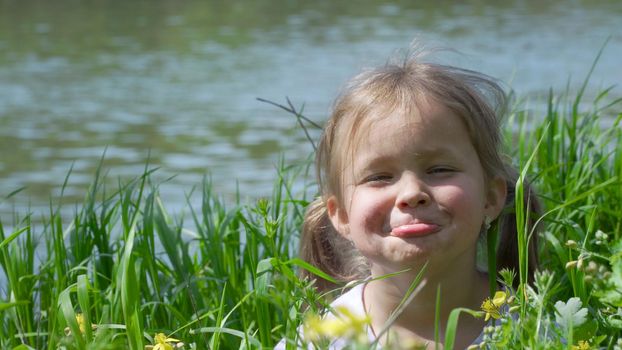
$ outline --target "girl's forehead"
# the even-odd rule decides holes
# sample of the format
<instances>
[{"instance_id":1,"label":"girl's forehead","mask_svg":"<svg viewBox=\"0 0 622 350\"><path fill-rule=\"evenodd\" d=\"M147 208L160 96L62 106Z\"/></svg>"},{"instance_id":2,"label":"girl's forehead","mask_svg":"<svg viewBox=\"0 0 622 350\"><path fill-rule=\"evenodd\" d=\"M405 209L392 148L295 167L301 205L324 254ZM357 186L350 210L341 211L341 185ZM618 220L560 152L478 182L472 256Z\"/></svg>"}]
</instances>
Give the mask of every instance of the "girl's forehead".
<instances>
[{"instance_id":1,"label":"girl's forehead","mask_svg":"<svg viewBox=\"0 0 622 350\"><path fill-rule=\"evenodd\" d=\"M350 136L351 143L350 147L356 148L360 143L364 143L371 138L378 138L382 139L389 135L407 135L416 133L426 129L432 129L440 127L464 127L459 117L448 108L438 103L423 102L406 107L393 109L381 108L375 108L360 118L358 125L353 125L352 132Z\"/></svg>"},{"instance_id":2,"label":"girl's forehead","mask_svg":"<svg viewBox=\"0 0 622 350\"><path fill-rule=\"evenodd\" d=\"M350 133L342 143L341 157L344 167L353 166L352 162L361 160L362 152L367 156L372 156L376 154L391 154L403 152L429 153L436 150L446 148L451 144L453 148L459 148L472 147L472 141L466 126L462 119L448 108L441 105L429 105L413 108L409 111L392 111L386 114L378 113L370 113L368 118L362 119L356 127L352 128Z\"/></svg>"}]
</instances>

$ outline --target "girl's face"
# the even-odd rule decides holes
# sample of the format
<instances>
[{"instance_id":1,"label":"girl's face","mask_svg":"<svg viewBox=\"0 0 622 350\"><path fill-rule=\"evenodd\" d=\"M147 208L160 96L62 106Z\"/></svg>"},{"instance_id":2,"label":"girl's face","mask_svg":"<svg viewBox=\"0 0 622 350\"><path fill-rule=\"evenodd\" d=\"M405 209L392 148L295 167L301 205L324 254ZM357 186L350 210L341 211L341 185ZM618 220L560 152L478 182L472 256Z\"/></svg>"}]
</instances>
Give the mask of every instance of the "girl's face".
<instances>
[{"instance_id":1,"label":"girl's face","mask_svg":"<svg viewBox=\"0 0 622 350\"><path fill-rule=\"evenodd\" d=\"M503 207L506 193L505 182L501 179L486 180L478 155L471 142L467 131L459 117L446 108L436 103L423 103L409 115L397 113L380 118L358 133L360 141L354 143L354 148L345 152L354 156L345 159L342 182L343 203L333 196L327 202L329 215L334 226L343 235L352 241L359 251L371 261L373 272L375 266L384 266L385 272L410 267L429 261L433 264L473 263L478 235L486 216L494 219Z\"/></svg>"}]
</instances>

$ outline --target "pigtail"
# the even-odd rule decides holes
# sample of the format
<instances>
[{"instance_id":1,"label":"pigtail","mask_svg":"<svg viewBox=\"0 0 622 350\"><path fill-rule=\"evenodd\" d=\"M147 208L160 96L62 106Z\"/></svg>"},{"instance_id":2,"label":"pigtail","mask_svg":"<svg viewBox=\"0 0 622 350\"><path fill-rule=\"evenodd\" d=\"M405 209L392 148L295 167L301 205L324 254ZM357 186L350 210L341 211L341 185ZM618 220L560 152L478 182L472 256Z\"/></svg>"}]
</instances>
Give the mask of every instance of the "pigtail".
<instances>
[{"instance_id":1,"label":"pigtail","mask_svg":"<svg viewBox=\"0 0 622 350\"><path fill-rule=\"evenodd\" d=\"M518 179L518 174L513 169L508 172L507 187L506 208L499 219L499 230L500 234L496 257L498 271L505 268L513 270L518 274L519 268L519 263L518 248L516 215L515 206L515 186ZM541 205L533 188L528 182L523 183L524 192L522 200L524 207L529 214L529 221L526 226L527 232L534 232L529 241L528 246L528 283L533 283L534 273L538 267L538 229L535 225L542 212ZM514 283L516 288L519 279L515 279Z\"/></svg>"},{"instance_id":2,"label":"pigtail","mask_svg":"<svg viewBox=\"0 0 622 350\"><path fill-rule=\"evenodd\" d=\"M367 269L367 264L349 241L341 236L334 228L328 216L326 205L321 197L309 204L305 216L302 228L302 234L300 242L300 250L301 258L329 275L339 282L345 283L358 278L363 278ZM334 289L339 286L302 268L300 274L302 278L315 279L315 287L321 292Z\"/></svg>"}]
</instances>

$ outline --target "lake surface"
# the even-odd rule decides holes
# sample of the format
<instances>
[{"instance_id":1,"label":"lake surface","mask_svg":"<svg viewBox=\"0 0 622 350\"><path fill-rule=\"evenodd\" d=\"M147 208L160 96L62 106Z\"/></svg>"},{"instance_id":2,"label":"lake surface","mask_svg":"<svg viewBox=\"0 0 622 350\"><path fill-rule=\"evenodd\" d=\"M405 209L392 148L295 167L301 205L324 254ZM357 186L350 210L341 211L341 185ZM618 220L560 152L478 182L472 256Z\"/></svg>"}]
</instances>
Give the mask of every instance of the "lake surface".
<instances>
[{"instance_id":1,"label":"lake surface","mask_svg":"<svg viewBox=\"0 0 622 350\"><path fill-rule=\"evenodd\" d=\"M282 156L288 164L306 160L312 149L293 116L269 104L257 101L258 97L284 104L287 97L311 119L322 122L329 112L333 98L347 79L364 67L380 64L399 49L406 49L415 37L432 46L450 47L460 52L441 55L446 62L482 71L509 83L519 95L528 97L536 103L551 87L558 91L579 86L604 42L610 38L591 80L590 93L622 81L622 1L481 1L460 5L447 1L171 1L0 1L0 217L7 226L11 224L12 211L46 213L50 199L57 200L67 173L73 168L65 194L65 203L80 202L105 151L103 167L111 183L140 175L149 156L151 167L159 167L155 179L174 177L161 186L165 206L175 212L186 204L185 195L209 173L216 193L230 200L238 189L243 201L269 195L276 175L275 167ZM4 198L19 187L25 189L11 198ZM622 86L613 90L619 97Z\"/></svg>"}]
</instances>

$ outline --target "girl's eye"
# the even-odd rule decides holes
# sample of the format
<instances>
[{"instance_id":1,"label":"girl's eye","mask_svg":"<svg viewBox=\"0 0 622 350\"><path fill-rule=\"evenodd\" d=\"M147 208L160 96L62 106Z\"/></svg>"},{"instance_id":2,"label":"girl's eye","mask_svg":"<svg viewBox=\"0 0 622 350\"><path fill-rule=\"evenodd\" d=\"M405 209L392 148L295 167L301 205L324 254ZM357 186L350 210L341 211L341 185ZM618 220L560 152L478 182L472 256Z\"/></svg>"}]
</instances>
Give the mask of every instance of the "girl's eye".
<instances>
[{"instance_id":1,"label":"girl's eye","mask_svg":"<svg viewBox=\"0 0 622 350\"><path fill-rule=\"evenodd\" d=\"M392 178L393 177L389 174L375 174L369 176L365 178L363 182L366 183L380 183L389 182Z\"/></svg>"},{"instance_id":2,"label":"girl's eye","mask_svg":"<svg viewBox=\"0 0 622 350\"><path fill-rule=\"evenodd\" d=\"M431 168L428 172L431 174L437 174L450 173L456 171L452 168L440 166L439 167L435 167Z\"/></svg>"}]
</instances>

